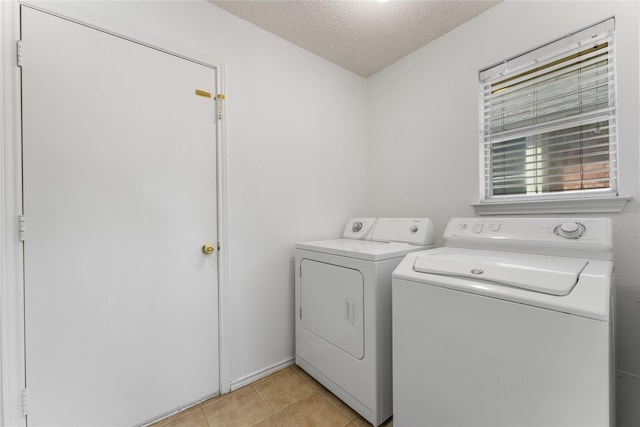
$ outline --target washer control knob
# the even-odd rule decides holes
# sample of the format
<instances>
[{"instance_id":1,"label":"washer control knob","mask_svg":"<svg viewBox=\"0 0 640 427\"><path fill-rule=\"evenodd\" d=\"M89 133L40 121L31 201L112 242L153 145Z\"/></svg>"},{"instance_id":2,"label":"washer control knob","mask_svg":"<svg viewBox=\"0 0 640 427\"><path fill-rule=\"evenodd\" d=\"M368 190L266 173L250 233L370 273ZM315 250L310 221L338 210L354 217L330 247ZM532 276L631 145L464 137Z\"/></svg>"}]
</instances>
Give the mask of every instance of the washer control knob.
<instances>
[{"instance_id":1,"label":"washer control knob","mask_svg":"<svg viewBox=\"0 0 640 427\"><path fill-rule=\"evenodd\" d=\"M573 239L577 239L581 238L586 230L586 228L583 224L576 222L567 222L559 225L555 227L554 232L558 235L564 238Z\"/></svg>"},{"instance_id":2,"label":"washer control knob","mask_svg":"<svg viewBox=\"0 0 640 427\"><path fill-rule=\"evenodd\" d=\"M410 227L410 230L412 233L416 233L418 231L418 227L414 225Z\"/></svg>"},{"instance_id":3,"label":"washer control knob","mask_svg":"<svg viewBox=\"0 0 640 427\"><path fill-rule=\"evenodd\" d=\"M571 234L576 232L579 228L578 224L574 222L568 222L560 225L560 230L564 233Z\"/></svg>"},{"instance_id":4,"label":"washer control knob","mask_svg":"<svg viewBox=\"0 0 640 427\"><path fill-rule=\"evenodd\" d=\"M363 226L362 222L358 221L359 222L355 222L352 226L352 231L357 233L358 232L362 230Z\"/></svg>"}]
</instances>

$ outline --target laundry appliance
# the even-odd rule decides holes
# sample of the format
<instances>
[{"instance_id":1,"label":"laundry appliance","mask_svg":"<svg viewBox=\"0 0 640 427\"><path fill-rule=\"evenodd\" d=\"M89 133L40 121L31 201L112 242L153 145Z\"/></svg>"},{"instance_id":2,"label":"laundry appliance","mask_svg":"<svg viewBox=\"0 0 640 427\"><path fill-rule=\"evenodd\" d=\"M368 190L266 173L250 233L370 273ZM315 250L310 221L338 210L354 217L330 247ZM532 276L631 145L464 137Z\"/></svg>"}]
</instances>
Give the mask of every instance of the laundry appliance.
<instances>
[{"instance_id":1,"label":"laundry appliance","mask_svg":"<svg viewBox=\"0 0 640 427\"><path fill-rule=\"evenodd\" d=\"M393 273L393 382L395 427L434 426L563 426L614 426L614 318L615 296L613 284L612 224L610 219L582 218L464 218L450 220L444 235L445 247L407 256Z\"/></svg>"},{"instance_id":2,"label":"laundry appliance","mask_svg":"<svg viewBox=\"0 0 640 427\"><path fill-rule=\"evenodd\" d=\"M427 218L354 218L347 222L342 239L300 243L296 244L295 277L295 297L296 363L373 425L378 426L392 415L391 343L391 274L406 254L433 248L433 222Z\"/></svg>"}]
</instances>

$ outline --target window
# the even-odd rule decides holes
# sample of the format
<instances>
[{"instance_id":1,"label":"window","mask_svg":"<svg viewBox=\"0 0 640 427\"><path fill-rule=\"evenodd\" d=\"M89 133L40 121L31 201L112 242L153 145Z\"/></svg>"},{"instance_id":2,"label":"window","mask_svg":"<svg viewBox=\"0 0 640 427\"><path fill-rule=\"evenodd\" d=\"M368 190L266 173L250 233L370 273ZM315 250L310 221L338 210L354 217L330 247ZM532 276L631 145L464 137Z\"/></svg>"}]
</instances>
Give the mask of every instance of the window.
<instances>
[{"instance_id":1,"label":"window","mask_svg":"<svg viewBox=\"0 0 640 427\"><path fill-rule=\"evenodd\" d=\"M614 53L614 18L605 21L493 66L480 72L481 92L481 202L490 202L608 196L617 196L617 146Z\"/></svg>"}]
</instances>

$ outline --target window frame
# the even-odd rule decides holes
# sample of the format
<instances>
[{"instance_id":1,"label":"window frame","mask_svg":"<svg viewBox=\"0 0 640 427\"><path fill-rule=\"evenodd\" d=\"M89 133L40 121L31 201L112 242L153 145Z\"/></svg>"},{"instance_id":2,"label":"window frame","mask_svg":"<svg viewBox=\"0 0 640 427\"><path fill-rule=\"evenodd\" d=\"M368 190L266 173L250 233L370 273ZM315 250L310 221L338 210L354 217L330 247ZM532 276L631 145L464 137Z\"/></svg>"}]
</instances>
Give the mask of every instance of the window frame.
<instances>
[{"instance_id":1,"label":"window frame","mask_svg":"<svg viewBox=\"0 0 640 427\"><path fill-rule=\"evenodd\" d=\"M581 212L620 212L630 198L619 196L619 169L617 155L617 78L615 64L615 19L612 17L536 48L481 70L479 74L479 194L480 202L472 205L478 214L568 213ZM495 195L491 194L494 188L491 182L492 154L486 150L495 142L488 140L485 126L491 126L486 123L485 108L487 89L489 85L532 70L544 63L544 59L559 55L568 55L585 50L585 42L590 43L594 34L605 39L613 53L607 55L612 67L613 88L608 89L609 104L614 110L608 117L609 122L614 125L613 135L609 134L607 140L609 144L609 187L605 189L573 190L535 194L517 194ZM580 116L571 116L575 120L573 125L567 123L566 128L580 124ZM541 132L536 135L545 134Z\"/></svg>"}]
</instances>

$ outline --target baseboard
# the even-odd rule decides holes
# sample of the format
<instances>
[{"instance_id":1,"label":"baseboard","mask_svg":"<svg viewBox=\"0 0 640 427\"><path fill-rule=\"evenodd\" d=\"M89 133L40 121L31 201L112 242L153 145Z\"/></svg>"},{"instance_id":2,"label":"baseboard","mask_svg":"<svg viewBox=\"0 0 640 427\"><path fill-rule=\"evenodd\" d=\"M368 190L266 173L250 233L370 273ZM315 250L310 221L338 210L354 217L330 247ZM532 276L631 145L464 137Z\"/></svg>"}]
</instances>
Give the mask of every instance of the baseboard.
<instances>
[{"instance_id":1,"label":"baseboard","mask_svg":"<svg viewBox=\"0 0 640 427\"><path fill-rule=\"evenodd\" d=\"M288 367L293 365L295 363L295 359L293 357L277 363L268 367L253 373L231 382L231 392L245 386L265 377Z\"/></svg>"}]
</instances>

